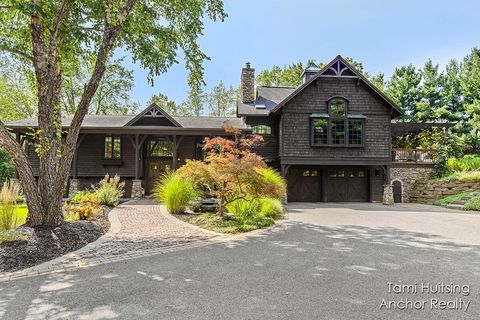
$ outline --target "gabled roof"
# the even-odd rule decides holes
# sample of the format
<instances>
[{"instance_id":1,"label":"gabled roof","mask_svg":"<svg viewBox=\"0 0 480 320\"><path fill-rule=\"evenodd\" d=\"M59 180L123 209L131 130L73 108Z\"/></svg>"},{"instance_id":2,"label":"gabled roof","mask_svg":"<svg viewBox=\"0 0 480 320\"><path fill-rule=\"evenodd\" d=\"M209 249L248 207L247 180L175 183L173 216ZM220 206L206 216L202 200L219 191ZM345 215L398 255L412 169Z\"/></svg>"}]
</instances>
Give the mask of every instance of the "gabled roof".
<instances>
[{"instance_id":1,"label":"gabled roof","mask_svg":"<svg viewBox=\"0 0 480 320\"><path fill-rule=\"evenodd\" d=\"M152 103L152 104L128 122L125 126L131 126L138 122L141 119L145 117L156 118L164 118L171 122L174 126L178 127L182 126L171 116L164 110L155 103Z\"/></svg>"},{"instance_id":2,"label":"gabled roof","mask_svg":"<svg viewBox=\"0 0 480 320\"><path fill-rule=\"evenodd\" d=\"M377 94L395 111L400 115L404 114L403 110L399 107L381 91L374 85L349 63L342 57L339 55L328 64L323 67L318 73L296 89L288 96L275 106L270 112L276 112L280 110L284 105L296 96L301 92L309 85L314 82L318 78L324 76L335 76L339 77L346 76L352 76L356 77L360 79Z\"/></svg>"},{"instance_id":3,"label":"gabled roof","mask_svg":"<svg viewBox=\"0 0 480 320\"><path fill-rule=\"evenodd\" d=\"M228 122L232 127L242 129L247 127L241 118L233 117L220 117L202 116L198 117L177 116L172 117L175 122L179 123L179 129L215 129L222 130L225 122ZM129 115L86 115L81 127L83 129L99 129L126 128L134 130L140 127L135 126L128 126L127 124L133 120L137 116ZM38 125L37 116L20 120L6 122L5 127L13 129L21 129L36 128ZM69 128L72 118L71 114L62 119L62 127ZM152 126L150 128L161 130L167 129L170 127Z\"/></svg>"},{"instance_id":4,"label":"gabled roof","mask_svg":"<svg viewBox=\"0 0 480 320\"><path fill-rule=\"evenodd\" d=\"M243 103L240 101L237 102L237 111L238 115L268 115L271 110L280 102L292 93L296 89L292 87L283 87L261 86L256 87L257 93L257 99L252 103Z\"/></svg>"}]
</instances>

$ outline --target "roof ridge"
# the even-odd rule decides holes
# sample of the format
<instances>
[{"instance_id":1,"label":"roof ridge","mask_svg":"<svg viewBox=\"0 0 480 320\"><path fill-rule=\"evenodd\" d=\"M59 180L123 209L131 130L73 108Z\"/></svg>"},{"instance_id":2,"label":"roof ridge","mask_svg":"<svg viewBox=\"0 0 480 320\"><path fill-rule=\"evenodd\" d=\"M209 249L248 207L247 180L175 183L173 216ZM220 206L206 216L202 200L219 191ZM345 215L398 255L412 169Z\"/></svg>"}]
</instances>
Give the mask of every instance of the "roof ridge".
<instances>
[{"instance_id":1,"label":"roof ridge","mask_svg":"<svg viewBox=\"0 0 480 320\"><path fill-rule=\"evenodd\" d=\"M257 88L259 87L268 88L282 88L295 89L298 87L288 86L270 86L261 85L257 86Z\"/></svg>"}]
</instances>

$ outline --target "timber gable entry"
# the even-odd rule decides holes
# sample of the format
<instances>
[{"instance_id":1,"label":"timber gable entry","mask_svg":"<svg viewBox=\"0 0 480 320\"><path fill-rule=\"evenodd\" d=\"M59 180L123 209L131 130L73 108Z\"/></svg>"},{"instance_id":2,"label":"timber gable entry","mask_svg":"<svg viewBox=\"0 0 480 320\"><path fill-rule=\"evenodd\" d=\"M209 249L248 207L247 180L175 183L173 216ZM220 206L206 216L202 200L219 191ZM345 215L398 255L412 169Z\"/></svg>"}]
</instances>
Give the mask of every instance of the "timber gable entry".
<instances>
[{"instance_id":1,"label":"timber gable entry","mask_svg":"<svg viewBox=\"0 0 480 320\"><path fill-rule=\"evenodd\" d=\"M128 122L125 126L163 126L178 127L182 127L177 121L164 110L156 104L152 103L149 107L144 110Z\"/></svg>"}]
</instances>

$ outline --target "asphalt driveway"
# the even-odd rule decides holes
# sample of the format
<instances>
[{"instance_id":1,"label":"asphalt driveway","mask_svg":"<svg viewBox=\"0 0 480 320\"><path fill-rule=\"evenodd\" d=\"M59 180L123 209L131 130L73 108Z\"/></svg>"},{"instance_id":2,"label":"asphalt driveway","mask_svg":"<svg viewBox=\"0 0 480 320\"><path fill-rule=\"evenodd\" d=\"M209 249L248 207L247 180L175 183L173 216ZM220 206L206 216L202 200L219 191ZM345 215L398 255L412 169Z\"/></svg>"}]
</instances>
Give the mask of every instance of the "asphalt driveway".
<instances>
[{"instance_id":1,"label":"asphalt driveway","mask_svg":"<svg viewBox=\"0 0 480 320\"><path fill-rule=\"evenodd\" d=\"M0 318L9 319L343 319L478 319L480 315L480 242L474 231L480 232L480 215L451 212L428 206L397 205L392 207L368 204L290 204L288 208L290 217L285 223L268 232L238 240L158 255L107 264L89 268L0 283ZM422 287L432 285L430 291L439 290L444 292L422 292ZM400 283L410 287L398 287ZM391 308L382 307L383 302Z\"/></svg>"}]
</instances>

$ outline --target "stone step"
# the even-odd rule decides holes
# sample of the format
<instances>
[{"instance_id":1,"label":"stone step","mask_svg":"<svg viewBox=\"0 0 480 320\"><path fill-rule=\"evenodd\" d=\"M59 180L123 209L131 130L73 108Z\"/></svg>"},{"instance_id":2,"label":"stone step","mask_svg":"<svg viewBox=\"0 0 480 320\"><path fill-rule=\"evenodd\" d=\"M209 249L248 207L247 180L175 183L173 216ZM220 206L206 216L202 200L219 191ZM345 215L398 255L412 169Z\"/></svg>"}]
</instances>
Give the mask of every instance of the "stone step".
<instances>
[{"instance_id":1,"label":"stone step","mask_svg":"<svg viewBox=\"0 0 480 320\"><path fill-rule=\"evenodd\" d=\"M451 209L464 210L464 205L458 204L452 204L454 203L448 205L445 207Z\"/></svg>"},{"instance_id":2,"label":"stone step","mask_svg":"<svg viewBox=\"0 0 480 320\"><path fill-rule=\"evenodd\" d=\"M453 202L450 204L458 205L462 205L462 206L466 204L467 202L467 200L458 200Z\"/></svg>"}]
</instances>

